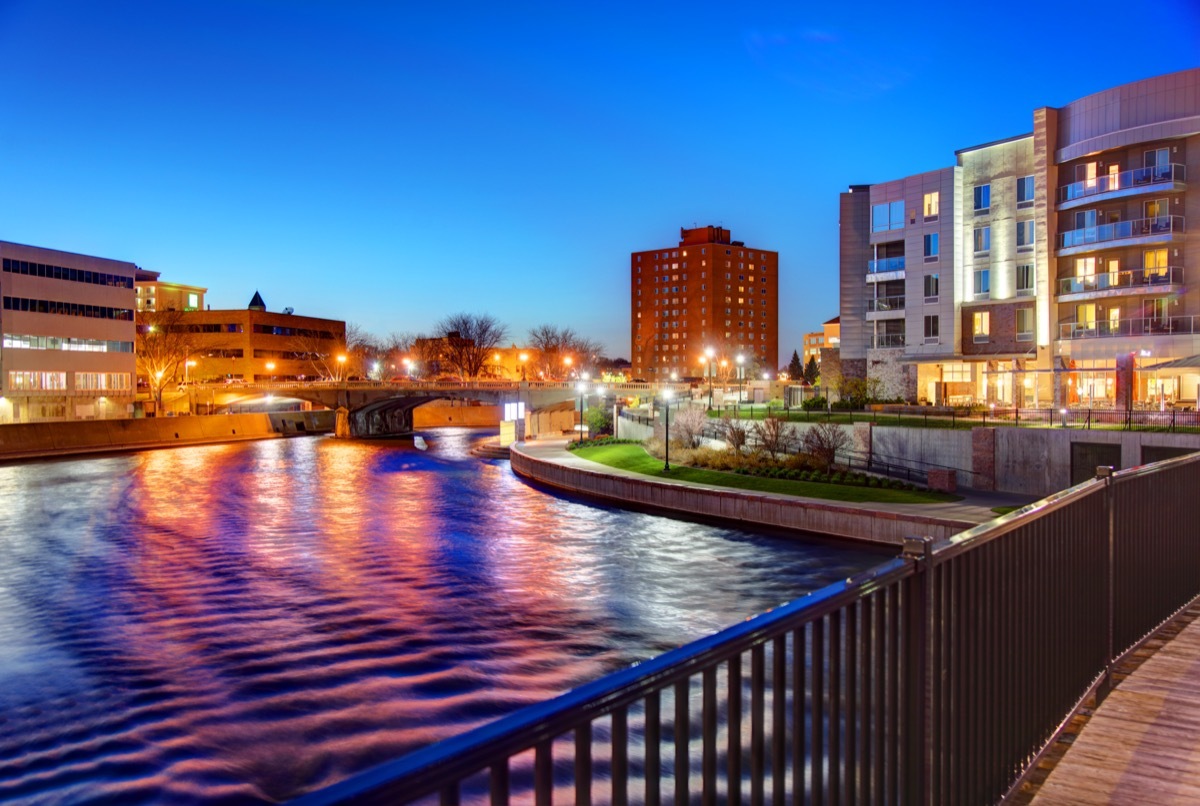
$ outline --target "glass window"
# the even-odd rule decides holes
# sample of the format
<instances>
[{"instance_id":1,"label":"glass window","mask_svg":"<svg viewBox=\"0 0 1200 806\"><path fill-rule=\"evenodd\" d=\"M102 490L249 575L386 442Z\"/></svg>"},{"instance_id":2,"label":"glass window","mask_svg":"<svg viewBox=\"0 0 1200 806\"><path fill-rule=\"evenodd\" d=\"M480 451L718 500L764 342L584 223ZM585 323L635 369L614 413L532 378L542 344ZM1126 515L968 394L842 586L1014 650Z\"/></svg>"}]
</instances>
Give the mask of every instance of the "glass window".
<instances>
[{"instance_id":1,"label":"glass window","mask_svg":"<svg viewBox=\"0 0 1200 806\"><path fill-rule=\"evenodd\" d=\"M1017 199L1018 207L1032 205L1034 201L1034 175L1017 178Z\"/></svg>"},{"instance_id":2,"label":"glass window","mask_svg":"<svg viewBox=\"0 0 1200 806\"><path fill-rule=\"evenodd\" d=\"M973 234L974 252L978 253L990 251L990 226L974 228Z\"/></svg>"},{"instance_id":3,"label":"glass window","mask_svg":"<svg viewBox=\"0 0 1200 806\"><path fill-rule=\"evenodd\" d=\"M1150 201L1144 202L1144 217L1149 219L1167 216L1169 209L1167 199L1159 199Z\"/></svg>"},{"instance_id":4,"label":"glass window","mask_svg":"<svg viewBox=\"0 0 1200 806\"><path fill-rule=\"evenodd\" d=\"M904 201L898 201L885 204L872 205L872 231L877 232L904 228Z\"/></svg>"},{"instance_id":5,"label":"glass window","mask_svg":"<svg viewBox=\"0 0 1200 806\"><path fill-rule=\"evenodd\" d=\"M974 211L984 211L990 209L990 184L982 184L974 187Z\"/></svg>"},{"instance_id":6,"label":"glass window","mask_svg":"<svg viewBox=\"0 0 1200 806\"><path fill-rule=\"evenodd\" d=\"M990 313L985 311L973 313L973 333L974 341L978 343L989 341L990 329Z\"/></svg>"},{"instance_id":7,"label":"glass window","mask_svg":"<svg viewBox=\"0 0 1200 806\"><path fill-rule=\"evenodd\" d=\"M904 201L896 201L890 203L890 213L889 218L890 224L889 229L902 229L904 226Z\"/></svg>"},{"instance_id":8,"label":"glass window","mask_svg":"<svg viewBox=\"0 0 1200 806\"><path fill-rule=\"evenodd\" d=\"M1035 223L1033 219L1017 222L1017 245L1018 249L1029 249L1033 248L1034 244Z\"/></svg>"},{"instance_id":9,"label":"glass window","mask_svg":"<svg viewBox=\"0 0 1200 806\"><path fill-rule=\"evenodd\" d=\"M935 315L928 315L924 317L924 337L927 342L936 342L939 337L939 317Z\"/></svg>"},{"instance_id":10,"label":"glass window","mask_svg":"<svg viewBox=\"0 0 1200 806\"><path fill-rule=\"evenodd\" d=\"M1034 264L1022 264L1017 266L1016 273L1016 290L1017 296L1031 296L1035 294L1034 281L1035 283L1035 275Z\"/></svg>"},{"instance_id":11,"label":"glass window","mask_svg":"<svg viewBox=\"0 0 1200 806\"><path fill-rule=\"evenodd\" d=\"M926 302L936 301L939 296L939 276L937 273L929 274L924 277L924 294Z\"/></svg>"},{"instance_id":12,"label":"glass window","mask_svg":"<svg viewBox=\"0 0 1200 806\"><path fill-rule=\"evenodd\" d=\"M926 258L937 257L939 253L939 233L931 233L924 235L924 255Z\"/></svg>"},{"instance_id":13,"label":"glass window","mask_svg":"<svg viewBox=\"0 0 1200 806\"><path fill-rule=\"evenodd\" d=\"M1034 309L1030 308L1019 308L1016 312L1016 341L1032 341L1034 334Z\"/></svg>"},{"instance_id":14,"label":"glass window","mask_svg":"<svg viewBox=\"0 0 1200 806\"><path fill-rule=\"evenodd\" d=\"M974 277L973 292L976 297L985 297L990 295L990 269L983 269L974 271Z\"/></svg>"},{"instance_id":15,"label":"glass window","mask_svg":"<svg viewBox=\"0 0 1200 806\"><path fill-rule=\"evenodd\" d=\"M939 191L933 191L935 192L925 193L923 197L923 214L926 219L936 218L939 214Z\"/></svg>"}]
</instances>

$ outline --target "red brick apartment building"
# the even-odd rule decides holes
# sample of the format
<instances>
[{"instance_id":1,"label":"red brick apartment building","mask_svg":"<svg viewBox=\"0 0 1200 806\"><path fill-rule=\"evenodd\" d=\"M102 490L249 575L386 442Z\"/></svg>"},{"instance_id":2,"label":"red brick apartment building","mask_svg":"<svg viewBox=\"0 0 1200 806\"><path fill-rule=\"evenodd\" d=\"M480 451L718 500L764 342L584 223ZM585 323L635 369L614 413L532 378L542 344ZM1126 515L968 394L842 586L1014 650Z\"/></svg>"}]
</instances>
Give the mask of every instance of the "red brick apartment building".
<instances>
[{"instance_id":1,"label":"red brick apartment building","mask_svg":"<svg viewBox=\"0 0 1200 806\"><path fill-rule=\"evenodd\" d=\"M725 360L732 373L738 354L744 357L747 374L774 370L778 363L778 253L731 240L730 230L709 226L681 230L678 245L631 253L631 355L633 377L649 380L667 380L674 372L679 378L705 375L704 355L711 347L718 361Z\"/></svg>"}]
</instances>

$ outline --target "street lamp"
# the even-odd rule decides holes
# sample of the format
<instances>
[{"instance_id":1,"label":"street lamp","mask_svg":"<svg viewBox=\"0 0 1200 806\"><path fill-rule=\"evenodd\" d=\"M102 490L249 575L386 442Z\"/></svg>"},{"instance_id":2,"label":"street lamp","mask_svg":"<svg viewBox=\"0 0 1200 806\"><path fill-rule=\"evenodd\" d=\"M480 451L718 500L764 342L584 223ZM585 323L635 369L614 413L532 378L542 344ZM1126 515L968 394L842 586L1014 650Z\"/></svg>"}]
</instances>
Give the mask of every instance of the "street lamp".
<instances>
[{"instance_id":1,"label":"street lamp","mask_svg":"<svg viewBox=\"0 0 1200 806\"><path fill-rule=\"evenodd\" d=\"M579 441L582 442L583 437L585 392L587 387L585 382L581 381L577 384L577 388L580 397L579 400L580 422L579 431Z\"/></svg>"},{"instance_id":2,"label":"street lamp","mask_svg":"<svg viewBox=\"0 0 1200 806\"><path fill-rule=\"evenodd\" d=\"M192 390L188 380L188 374L189 368L196 366L197 362L193 360L185 360L185 378L184 382L185 390L188 396L188 412L190 416L193 411Z\"/></svg>"},{"instance_id":3,"label":"street lamp","mask_svg":"<svg viewBox=\"0 0 1200 806\"><path fill-rule=\"evenodd\" d=\"M339 354L336 358L338 366L338 379L339 381L343 380L343 374L345 365L348 357L344 354Z\"/></svg>"},{"instance_id":4,"label":"street lamp","mask_svg":"<svg viewBox=\"0 0 1200 806\"><path fill-rule=\"evenodd\" d=\"M570 370L573 360L571 356L567 356L563 358L563 363L566 368L565 373L565 377L569 378L570 374Z\"/></svg>"},{"instance_id":5,"label":"street lamp","mask_svg":"<svg viewBox=\"0 0 1200 806\"><path fill-rule=\"evenodd\" d=\"M713 400L713 393L712 388L713 374L715 370L714 360L715 356L715 351L711 346L705 350L705 356L707 359L706 373L708 376L708 385L709 389L708 410L712 410Z\"/></svg>"},{"instance_id":6,"label":"street lamp","mask_svg":"<svg viewBox=\"0 0 1200 806\"><path fill-rule=\"evenodd\" d=\"M673 395L673 390L670 388L663 390L665 427L664 442L664 472L670 472L669 457L670 434L669 430L670 422L669 414L670 408L670 401Z\"/></svg>"},{"instance_id":7,"label":"street lamp","mask_svg":"<svg viewBox=\"0 0 1200 806\"><path fill-rule=\"evenodd\" d=\"M528 359L528 355L525 353L520 353L519 358L521 369L521 378L522 382L526 382L526 368L525 364Z\"/></svg>"},{"instance_id":8,"label":"street lamp","mask_svg":"<svg viewBox=\"0 0 1200 806\"><path fill-rule=\"evenodd\" d=\"M265 366L268 372L271 373L271 378L272 382L275 380L274 371L276 367L275 363L272 361L268 361Z\"/></svg>"},{"instance_id":9,"label":"street lamp","mask_svg":"<svg viewBox=\"0 0 1200 806\"><path fill-rule=\"evenodd\" d=\"M744 356L740 354L736 357L738 380L738 407L740 412L740 405L742 401L742 390L744 375Z\"/></svg>"}]
</instances>

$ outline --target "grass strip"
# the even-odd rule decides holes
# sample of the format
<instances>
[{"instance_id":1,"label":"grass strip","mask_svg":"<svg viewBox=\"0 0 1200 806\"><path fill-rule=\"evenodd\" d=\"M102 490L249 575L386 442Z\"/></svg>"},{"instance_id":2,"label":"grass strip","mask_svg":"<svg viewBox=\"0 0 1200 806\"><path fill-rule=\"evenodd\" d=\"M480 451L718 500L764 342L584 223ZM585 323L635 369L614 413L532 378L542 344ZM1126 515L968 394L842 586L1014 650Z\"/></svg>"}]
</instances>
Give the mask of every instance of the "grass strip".
<instances>
[{"instance_id":1,"label":"grass strip","mask_svg":"<svg viewBox=\"0 0 1200 806\"><path fill-rule=\"evenodd\" d=\"M649 455L641 445L621 444L582 448L574 451L574 455L611 467L658 478L695 482L730 488L848 502L910 503L934 503L958 501L961 497L947 493L876 488L818 482L768 478L676 465L669 472L664 472L662 461Z\"/></svg>"}]
</instances>

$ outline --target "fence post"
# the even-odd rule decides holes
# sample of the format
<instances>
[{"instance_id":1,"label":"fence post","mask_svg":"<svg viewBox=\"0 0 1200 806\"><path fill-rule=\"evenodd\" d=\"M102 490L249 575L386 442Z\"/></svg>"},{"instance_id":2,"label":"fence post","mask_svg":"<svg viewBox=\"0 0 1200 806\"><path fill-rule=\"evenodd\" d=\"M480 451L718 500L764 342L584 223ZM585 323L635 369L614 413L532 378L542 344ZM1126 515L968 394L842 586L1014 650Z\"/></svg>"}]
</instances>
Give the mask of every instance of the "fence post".
<instances>
[{"instance_id":1,"label":"fence post","mask_svg":"<svg viewBox=\"0 0 1200 806\"><path fill-rule=\"evenodd\" d=\"M902 607L904 640L908 643L909 650L903 659L904 669L903 738L900 750L900 771L903 778L903 802L922 805L931 803L932 783L936 745L931 704L941 697L940 675L935 666L934 652L937 642L931 638L935 628L934 587L932 583L934 539L930 536L904 537L902 557L914 561L915 573L904 581L906 596Z\"/></svg>"},{"instance_id":2,"label":"fence post","mask_svg":"<svg viewBox=\"0 0 1200 806\"><path fill-rule=\"evenodd\" d=\"M1113 466L1096 466L1096 478L1105 480L1105 491L1104 496L1106 513L1107 547L1105 567L1106 583L1106 650L1104 675L1096 691L1097 706L1104 701L1113 688L1115 596L1115 548L1114 544L1115 532L1115 515L1114 508L1115 496L1113 470Z\"/></svg>"}]
</instances>

